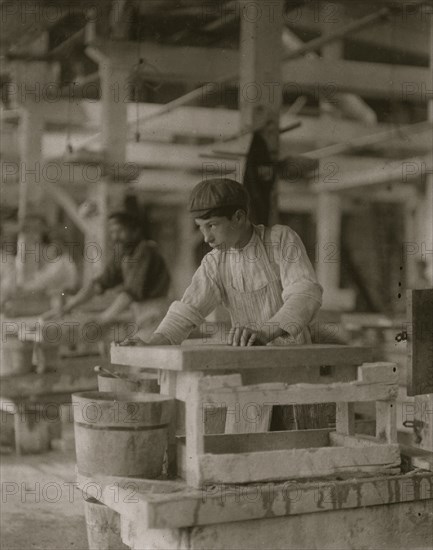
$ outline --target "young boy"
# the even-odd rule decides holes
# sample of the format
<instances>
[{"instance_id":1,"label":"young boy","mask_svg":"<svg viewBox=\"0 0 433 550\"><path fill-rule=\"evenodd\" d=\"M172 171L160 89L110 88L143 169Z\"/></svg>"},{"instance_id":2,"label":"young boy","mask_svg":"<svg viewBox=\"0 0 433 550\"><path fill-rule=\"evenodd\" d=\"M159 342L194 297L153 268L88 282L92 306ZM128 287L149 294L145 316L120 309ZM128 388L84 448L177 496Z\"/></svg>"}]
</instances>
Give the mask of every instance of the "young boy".
<instances>
[{"instance_id":1,"label":"young boy","mask_svg":"<svg viewBox=\"0 0 433 550\"><path fill-rule=\"evenodd\" d=\"M300 344L311 343L308 327L321 305L322 290L299 236L287 226L277 225L269 228L251 223L248 216L248 195L243 186L234 180L226 179L213 179L200 182L191 192L189 209L206 242L214 249L204 257L182 299L173 303L161 323L146 343L153 345L179 344L188 337L191 330L204 322L205 318L219 305L224 305L231 315L232 326L227 343L234 346L242 346L295 343Z\"/></svg>"}]
</instances>

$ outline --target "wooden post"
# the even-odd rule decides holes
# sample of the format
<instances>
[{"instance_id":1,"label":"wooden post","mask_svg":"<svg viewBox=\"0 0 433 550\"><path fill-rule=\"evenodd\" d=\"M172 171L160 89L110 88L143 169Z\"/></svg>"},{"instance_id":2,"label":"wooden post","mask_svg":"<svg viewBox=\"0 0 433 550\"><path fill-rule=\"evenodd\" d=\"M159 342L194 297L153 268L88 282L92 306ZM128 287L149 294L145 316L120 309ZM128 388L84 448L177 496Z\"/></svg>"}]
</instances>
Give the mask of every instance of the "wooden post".
<instances>
[{"instance_id":1,"label":"wooden post","mask_svg":"<svg viewBox=\"0 0 433 550\"><path fill-rule=\"evenodd\" d=\"M100 61L99 69L101 80L102 114L102 141L105 161L115 169L122 169L126 159L127 125L127 106L129 99L128 95L129 91L128 80L131 67L118 64L115 58L105 58Z\"/></svg>"},{"instance_id":2,"label":"wooden post","mask_svg":"<svg viewBox=\"0 0 433 550\"><path fill-rule=\"evenodd\" d=\"M336 405L336 431L341 434L348 435L355 435L355 414L354 403L350 403L338 402Z\"/></svg>"},{"instance_id":3,"label":"wooden post","mask_svg":"<svg viewBox=\"0 0 433 550\"><path fill-rule=\"evenodd\" d=\"M431 170L427 175L426 188L425 215L425 242L426 256L425 260L427 265L426 274L431 288L433 285L433 174ZM430 68L433 72L433 17L430 17ZM428 105L428 118L429 122L433 123L433 100L429 100Z\"/></svg>"},{"instance_id":4,"label":"wooden post","mask_svg":"<svg viewBox=\"0 0 433 550\"><path fill-rule=\"evenodd\" d=\"M403 206L404 210L404 228L405 242L410 244L415 242L417 237L416 223L417 201L416 196L406 202ZM405 286L407 289L416 287L417 281L417 275L416 256L412 254L411 255L407 255L403 258L405 271ZM404 248L401 253L404 254Z\"/></svg>"},{"instance_id":5,"label":"wooden post","mask_svg":"<svg viewBox=\"0 0 433 550\"><path fill-rule=\"evenodd\" d=\"M127 109L129 89L128 80L131 67L120 63L115 50L110 49L110 55L106 55L95 47L88 50L92 58L99 63L99 69L101 80L101 95L102 107L101 130L103 157L103 178L89 190L89 199L95 202L97 206L97 213L91 222L91 228L86 237L86 244L94 244L101 257L100 261L86 263L83 279L87 280L101 272L105 265L107 248L106 222L109 211L119 199L118 193L113 193L116 182L116 176L123 173L126 165L127 125Z\"/></svg>"},{"instance_id":6,"label":"wooden post","mask_svg":"<svg viewBox=\"0 0 433 550\"><path fill-rule=\"evenodd\" d=\"M13 77L18 91L17 95L18 99L17 103L21 112L21 117L19 133L20 163L20 189L19 194L18 217L19 222L23 222L29 212L37 212L41 210L41 203L43 194L42 143L44 128L44 120L41 105L46 99L48 91L45 87L49 79L50 66L47 62L39 61L15 61L12 66ZM31 44L33 54L42 54L47 53L49 39L48 33L44 33Z\"/></svg>"},{"instance_id":7,"label":"wooden post","mask_svg":"<svg viewBox=\"0 0 433 550\"><path fill-rule=\"evenodd\" d=\"M240 61L239 100L241 120L241 131L258 129L262 127L264 136L274 162L278 161L279 143L279 121L282 96L281 66L283 49L282 42L283 16L284 4L283 0L279 0L270 3L263 0L254 3L242 0L240 4L241 33L240 46ZM274 191L270 219L272 224L277 222L277 197Z\"/></svg>"},{"instance_id":8,"label":"wooden post","mask_svg":"<svg viewBox=\"0 0 433 550\"><path fill-rule=\"evenodd\" d=\"M319 194L317 213L317 246L316 269L319 281L324 288L323 307L331 309L338 309L335 305L335 300L338 294L340 282L340 268L341 260L340 256L341 240L341 220L342 210L340 197L335 194L323 192ZM321 26L323 35L332 34L341 24L344 7L333 3L330 10L323 13L333 13L332 17L327 17ZM326 60L336 60L342 58L343 42L339 40L323 46L321 51L322 57ZM327 115L328 111L333 108L333 96L321 98L320 104L322 117ZM324 166L326 159L320 162L320 169L325 173ZM322 8L326 9L327 3Z\"/></svg>"},{"instance_id":9,"label":"wooden post","mask_svg":"<svg viewBox=\"0 0 433 550\"><path fill-rule=\"evenodd\" d=\"M42 177L42 140L44 128L44 121L40 107L37 102L32 98L28 98L22 108L21 113L20 134L20 186L18 216L19 222L23 222L30 211L35 211L39 210L41 201L43 188L41 179ZM28 70L35 78L34 82L37 82L36 77L35 66ZM31 81L26 79L26 84Z\"/></svg>"},{"instance_id":10,"label":"wooden post","mask_svg":"<svg viewBox=\"0 0 433 550\"><path fill-rule=\"evenodd\" d=\"M340 261L341 215L341 200L339 196L334 193L325 192L319 194L317 212L317 246L316 269L319 281L324 289L324 300L325 306L333 310L331 299L337 295L340 281ZM328 292L329 298L326 297Z\"/></svg>"},{"instance_id":11,"label":"wooden post","mask_svg":"<svg viewBox=\"0 0 433 550\"><path fill-rule=\"evenodd\" d=\"M204 453L204 441L205 429L203 411L203 404L200 393L200 380L204 374L200 373L188 373L183 376L189 388L189 395L186 401L186 424L185 428L186 432L186 481L189 486L199 487L202 480L200 469L200 458Z\"/></svg>"},{"instance_id":12,"label":"wooden post","mask_svg":"<svg viewBox=\"0 0 433 550\"><path fill-rule=\"evenodd\" d=\"M265 122L270 120L275 123L271 143L272 152L278 152L278 128L282 95L281 71L282 49L282 29L284 2L280 0L270 3L263 0L253 3L242 0L240 4L241 30L240 53L241 64L240 68L239 99L241 119L241 130L260 127Z\"/></svg>"},{"instance_id":13,"label":"wooden post","mask_svg":"<svg viewBox=\"0 0 433 550\"><path fill-rule=\"evenodd\" d=\"M175 400L173 404L172 417L168 429L167 467L168 476L174 478L177 474L177 460L176 437L177 419L180 409L180 403L176 401L176 391L177 373L172 371L162 370L160 373L160 390L161 394L171 396Z\"/></svg>"}]
</instances>

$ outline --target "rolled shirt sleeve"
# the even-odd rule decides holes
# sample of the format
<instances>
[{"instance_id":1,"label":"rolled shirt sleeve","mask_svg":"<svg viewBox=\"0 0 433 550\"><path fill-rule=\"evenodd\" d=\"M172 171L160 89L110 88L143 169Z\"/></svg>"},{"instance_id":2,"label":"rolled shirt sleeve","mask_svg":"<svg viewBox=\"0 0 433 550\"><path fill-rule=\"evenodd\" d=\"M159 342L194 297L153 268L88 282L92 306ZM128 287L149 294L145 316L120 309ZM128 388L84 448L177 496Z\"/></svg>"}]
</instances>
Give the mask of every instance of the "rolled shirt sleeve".
<instances>
[{"instance_id":1,"label":"rolled shirt sleeve","mask_svg":"<svg viewBox=\"0 0 433 550\"><path fill-rule=\"evenodd\" d=\"M295 337L313 320L322 303L322 296L323 290L317 280L316 274L301 240L297 234L287 226L277 225L272 228L271 242L276 244L274 251L279 268L282 286L282 293L283 305L269 321L278 324L282 330Z\"/></svg>"},{"instance_id":2,"label":"rolled shirt sleeve","mask_svg":"<svg viewBox=\"0 0 433 550\"><path fill-rule=\"evenodd\" d=\"M203 323L206 316L210 314L222 301L220 285L217 278L217 272L214 259L210 252L203 260L193 277L190 285L186 290L181 300L173 302L163 320L155 331L157 333L162 334L167 337L172 344L179 344L186 339L193 328Z\"/></svg>"}]
</instances>

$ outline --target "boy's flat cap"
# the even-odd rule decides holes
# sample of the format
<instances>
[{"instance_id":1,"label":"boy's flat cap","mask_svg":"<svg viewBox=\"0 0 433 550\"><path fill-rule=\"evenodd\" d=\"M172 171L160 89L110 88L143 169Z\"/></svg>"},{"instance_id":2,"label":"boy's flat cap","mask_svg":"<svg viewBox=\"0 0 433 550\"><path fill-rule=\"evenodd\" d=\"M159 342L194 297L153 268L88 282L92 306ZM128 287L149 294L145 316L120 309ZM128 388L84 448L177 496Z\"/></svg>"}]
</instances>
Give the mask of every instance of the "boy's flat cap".
<instances>
[{"instance_id":1,"label":"boy's flat cap","mask_svg":"<svg viewBox=\"0 0 433 550\"><path fill-rule=\"evenodd\" d=\"M189 202L189 211L199 217L199 214L203 214L211 210L231 206L237 206L247 208L248 202L248 194L243 185L234 180L226 178L216 178L202 181L195 186L191 192Z\"/></svg>"}]
</instances>

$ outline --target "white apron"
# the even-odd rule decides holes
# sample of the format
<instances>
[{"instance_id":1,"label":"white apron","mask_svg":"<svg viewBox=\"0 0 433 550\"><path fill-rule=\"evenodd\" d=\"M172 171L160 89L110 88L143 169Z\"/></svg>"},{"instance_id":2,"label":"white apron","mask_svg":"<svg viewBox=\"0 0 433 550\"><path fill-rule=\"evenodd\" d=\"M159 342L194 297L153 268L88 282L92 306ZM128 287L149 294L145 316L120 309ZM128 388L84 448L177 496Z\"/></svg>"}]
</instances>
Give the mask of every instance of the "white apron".
<instances>
[{"instance_id":1,"label":"white apron","mask_svg":"<svg viewBox=\"0 0 433 550\"><path fill-rule=\"evenodd\" d=\"M272 318L283 305L281 280L275 272L272 267L263 242L258 231L255 227L254 230L258 237L258 257L263 258L263 262L267 281L265 285L255 290L244 292L225 284L223 295L223 303L231 315L232 327L237 325L260 329L261 326ZM276 338L269 343L272 345L308 344L312 342L309 329L307 327L295 338L289 335ZM266 237L269 236L269 230L265 228L264 238L266 243Z\"/></svg>"}]
</instances>

